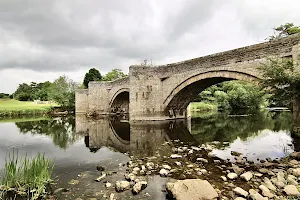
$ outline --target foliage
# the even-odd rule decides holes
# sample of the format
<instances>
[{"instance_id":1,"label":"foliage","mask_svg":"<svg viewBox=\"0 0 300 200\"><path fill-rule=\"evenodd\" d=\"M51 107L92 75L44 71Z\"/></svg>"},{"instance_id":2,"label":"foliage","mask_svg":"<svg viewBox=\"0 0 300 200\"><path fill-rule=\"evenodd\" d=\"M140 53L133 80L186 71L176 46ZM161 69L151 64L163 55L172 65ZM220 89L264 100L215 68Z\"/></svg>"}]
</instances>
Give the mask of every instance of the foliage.
<instances>
[{"instance_id":1,"label":"foliage","mask_svg":"<svg viewBox=\"0 0 300 200\"><path fill-rule=\"evenodd\" d=\"M74 109L75 107L75 89L76 89L80 86L77 83L65 76L60 76L59 78L54 81L51 85L49 95L50 99L61 105L62 108L67 109Z\"/></svg>"},{"instance_id":2,"label":"foliage","mask_svg":"<svg viewBox=\"0 0 300 200\"><path fill-rule=\"evenodd\" d=\"M46 188L47 184L51 181L51 177L53 166L50 162L50 160L45 158L44 155L39 154L35 157L31 159L27 158L26 156L20 161L17 154L16 156L13 152L13 156L9 155L9 159L6 161L3 172L2 177L1 184L3 188L4 193L2 193L2 197L13 196L17 198L17 200L19 196L26 196L28 200L29 198L34 199L38 199L41 195L46 193ZM14 188L14 190L11 189Z\"/></svg>"},{"instance_id":3,"label":"foliage","mask_svg":"<svg viewBox=\"0 0 300 200\"><path fill-rule=\"evenodd\" d=\"M288 36L293 34L300 33L300 27L298 26L296 26L292 23L287 23L283 25L278 26L280 27L273 28L274 32L274 34L268 38L266 38L270 41L281 38Z\"/></svg>"},{"instance_id":4,"label":"foliage","mask_svg":"<svg viewBox=\"0 0 300 200\"><path fill-rule=\"evenodd\" d=\"M126 77L127 75L124 74L121 69L113 69L113 70L109 72L103 77L103 81L112 81L122 78Z\"/></svg>"},{"instance_id":5,"label":"foliage","mask_svg":"<svg viewBox=\"0 0 300 200\"><path fill-rule=\"evenodd\" d=\"M10 98L10 95L6 93L0 93L0 99L5 99Z\"/></svg>"},{"instance_id":6,"label":"foliage","mask_svg":"<svg viewBox=\"0 0 300 200\"><path fill-rule=\"evenodd\" d=\"M264 88L273 95L272 98L273 104L284 106L291 105L292 101L294 97L299 98L300 90L300 66L291 59L283 58L269 59L267 63L262 64L259 68L262 74L262 78L261 83Z\"/></svg>"},{"instance_id":7,"label":"foliage","mask_svg":"<svg viewBox=\"0 0 300 200\"><path fill-rule=\"evenodd\" d=\"M48 81L40 83L32 82L29 85L26 83L19 84L18 88L17 89L14 93L14 98L21 101L31 101L35 100L48 101L49 99L48 95L51 84L52 83Z\"/></svg>"},{"instance_id":8,"label":"foliage","mask_svg":"<svg viewBox=\"0 0 300 200\"><path fill-rule=\"evenodd\" d=\"M217 111L218 107L217 105L213 104L211 104L203 102L191 102L190 107L191 111L209 111L213 110Z\"/></svg>"},{"instance_id":9,"label":"foliage","mask_svg":"<svg viewBox=\"0 0 300 200\"><path fill-rule=\"evenodd\" d=\"M98 81L102 80L102 77L100 73L97 69L93 68L91 68L85 75L84 79L83 84L85 88L88 88L88 83L91 81Z\"/></svg>"},{"instance_id":10,"label":"foliage","mask_svg":"<svg viewBox=\"0 0 300 200\"><path fill-rule=\"evenodd\" d=\"M202 101L210 104L217 105L218 109L224 110L227 109L238 109L245 108L254 109L262 107L266 105L268 95L265 94L263 90L262 90L257 86L247 82L241 81L227 81L229 82L224 82L210 87L200 93L196 101Z\"/></svg>"}]
</instances>

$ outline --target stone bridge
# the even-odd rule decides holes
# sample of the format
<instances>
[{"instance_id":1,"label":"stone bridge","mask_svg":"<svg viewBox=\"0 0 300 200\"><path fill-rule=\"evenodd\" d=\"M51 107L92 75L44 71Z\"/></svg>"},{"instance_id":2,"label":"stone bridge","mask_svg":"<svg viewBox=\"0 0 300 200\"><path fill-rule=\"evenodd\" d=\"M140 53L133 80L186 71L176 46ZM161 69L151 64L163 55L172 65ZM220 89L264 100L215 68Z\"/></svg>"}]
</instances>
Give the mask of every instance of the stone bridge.
<instances>
[{"instance_id":1,"label":"stone bridge","mask_svg":"<svg viewBox=\"0 0 300 200\"><path fill-rule=\"evenodd\" d=\"M111 82L89 82L89 89L81 89L76 91L76 113L94 113L98 114L123 113L129 113L129 117L130 121L145 120L161 120L183 118L187 116L187 106L199 93L208 87L215 84L230 80L237 80L254 81L261 76L256 67L267 61L271 57L281 57L292 58L297 61L300 61L300 34L294 34L294 35L274 41L257 44L232 50L193 59L180 62L155 67L145 66L130 66L128 77Z\"/></svg>"}]
</instances>

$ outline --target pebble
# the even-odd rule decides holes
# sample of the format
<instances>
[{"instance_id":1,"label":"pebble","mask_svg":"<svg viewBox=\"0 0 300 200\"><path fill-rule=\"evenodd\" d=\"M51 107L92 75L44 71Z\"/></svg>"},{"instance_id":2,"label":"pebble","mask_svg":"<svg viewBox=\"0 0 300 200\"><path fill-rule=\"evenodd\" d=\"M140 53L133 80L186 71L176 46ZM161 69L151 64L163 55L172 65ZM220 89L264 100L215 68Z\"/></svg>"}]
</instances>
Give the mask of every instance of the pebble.
<instances>
[{"instance_id":1,"label":"pebble","mask_svg":"<svg viewBox=\"0 0 300 200\"><path fill-rule=\"evenodd\" d=\"M284 187L284 191L287 195L294 196L300 196L300 194L296 186L292 185L287 185Z\"/></svg>"},{"instance_id":2,"label":"pebble","mask_svg":"<svg viewBox=\"0 0 300 200\"><path fill-rule=\"evenodd\" d=\"M179 158L182 158L182 156L177 154L173 154L169 157L173 159Z\"/></svg>"},{"instance_id":3,"label":"pebble","mask_svg":"<svg viewBox=\"0 0 300 200\"><path fill-rule=\"evenodd\" d=\"M105 185L106 188L109 188L113 185L111 183L107 182Z\"/></svg>"},{"instance_id":4,"label":"pebble","mask_svg":"<svg viewBox=\"0 0 300 200\"><path fill-rule=\"evenodd\" d=\"M237 194L242 196L247 197L249 193L243 189L239 187L236 187L233 191Z\"/></svg>"},{"instance_id":5,"label":"pebble","mask_svg":"<svg viewBox=\"0 0 300 200\"><path fill-rule=\"evenodd\" d=\"M162 165L162 168L167 170L171 170L171 167L168 165Z\"/></svg>"},{"instance_id":6,"label":"pebble","mask_svg":"<svg viewBox=\"0 0 300 200\"><path fill-rule=\"evenodd\" d=\"M115 187L115 188L117 192L124 191L130 189L130 182L126 181L117 181Z\"/></svg>"},{"instance_id":7,"label":"pebble","mask_svg":"<svg viewBox=\"0 0 300 200\"><path fill-rule=\"evenodd\" d=\"M265 177L263 180L266 187L271 190L274 191L276 191L276 188L272 183L269 178Z\"/></svg>"},{"instance_id":8,"label":"pebble","mask_svg":"<svg viewBox=\"0 0 300 200\"><path fill-rule=\"evenodd\" d=\"M265 186L264 185L260 185L259 188L262 192L263 196L270 198L273 198L274 196L275 195L271 193L269 189Z\"/></svg>"},{"instance_id":9,"label":"pebble","mask_svg":"<svg viewBox=\"0 0 300 200\"><path fill-rule=\"evenodd\" d=\"M241 178L247 181L251 180L253 177L253 176L252 172L248 171L249 172L246 172L239 176L241 177Z\"/></svg>"},{"instance_id":10,"label":"pebble","mask_svg":"<svg viewBox=\"0 0 300 200\"><path fill-rule=\"evenodd\" d=\"M223 181L227 181L227 178L225 176L221 176L221 178Z\"/></svg>"},{"instance_id":11,"label":"pebble","mask_svg":"<svg viewBox=\"0 0 300 200\"><path fill-rule=\"evenodd\" d=\"M134 194L138 194L139 192L147 187L147 182L145 181L142 181L138 182L133 186L132 191Z\"/></svg>"},{"instance_id":12,"label":"pebble","mask_svg":"<svg viewBox=\"0 0 300 200\"><path fill-rule=\"evenodd\" d=\"M203 158L197 158L196 160L200 162L208 163L208 160Z\"/></svg>"},{"instance_id":13,"label":"pebble","mask_svg":"<svg viewBox=\"0 0 300 200\"><path fill-rule=\"evenodd\" d=\"M106 174L105 173L103 174L96 179L94 180L98 182L99 182L105 179L106 178Z\"/></svg>"},{"instance_id":14,"label":"pebble","mask_svg":"<svg viewBox=\"0 0 300 200\"><path fill-rule=\"evenodd\" d=\"M235 179L239 176L235 173L229 173L228 175L227 173L227 177L230 179Z\"/></svg>"},{"instance_id":15,"label":"pebble","mask_svg":"<svg viewBox=\"0 0 300 200\"><path fill-rule=\"evenodd\" d=\"M161 169L159 172L160 175L163 176L167 176L169 173L169 171L165 169Z\"/></svg>"}]
</instances>

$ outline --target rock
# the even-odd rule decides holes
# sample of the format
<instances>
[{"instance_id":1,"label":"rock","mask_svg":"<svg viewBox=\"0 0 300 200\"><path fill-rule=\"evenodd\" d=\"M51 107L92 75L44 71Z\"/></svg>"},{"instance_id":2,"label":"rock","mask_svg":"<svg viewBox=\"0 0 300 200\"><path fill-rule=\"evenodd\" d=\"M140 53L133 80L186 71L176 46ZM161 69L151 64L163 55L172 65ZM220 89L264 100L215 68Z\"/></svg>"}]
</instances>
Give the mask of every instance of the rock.
<instances>
[{"instance_id":1,"label":"rock","mask_svg":"<svg viewBox=\"0 0 300 200\"><path fill-rule=\"evenodd\" d=\"M231 155L234 156L239 156L243 154L235 151L231 151Z\"/></svg>"},{"instance_id":2,"label":"rock","mask_svg":"<svg viewBox=\"0 0 300 200\"><path fill-rule=\"evenodd\" d=\"M105 173L103 174L97 178L96 177L95 181L99 182L105 179L106 178L106 174Z\"/></svg>"},{"instance_id":3,"label":"rock","mask_svg":"<svg viewBox=\"0 0 300 200\"><path fill-rule=\"evenodd\" d=\"M275 185L279 188L283 188L285 185L282 181L278 181L274 183L276 184Z\"/></svg>"},{"instance_id":4,"label":"rock","mask_svg":"<svg viewBox=\"0 0 300 200\"><path fill-rule=\"evenodd\" d=\"M160 175L163 176L167 176L169 173L169 171L165 169L161 169L159 172Z\"/></svg>"},{"instance_id":5,"label":"rock","mask_svg":"<svg viewBox=\"0 0 300 200\"><path fill-rule=\"evenodd\" d=\"M263 197L263 196L253 189L251 189L249 190L250 198L253 200L268 200L268 198L267 197Z\"/></svg>"},{"instance_id":6,"label":"rock","mask_svg":"<svg viewBox=\"0 0 300 200\"><path fill-rule=\"evenodd\" d=\"M240 175L244 170L244 169L237 166L238 165L234 165L233 164L232 169L237 175Z\"/></svg>"},{"instance_id":7,"label":"rock","mask_svg":"<svg viewBox=\"0 0 300 200\"><path fill-rule=\"evenodd\" d=\"M171 170L171 167L168 165L162 165L162 168L167 170Z\"/></svg>"},{"instance_id":8,"label":"rock","mask_svg":"<svg viewBox=\"0 0 300 200\"><path fill-rule=\"evenodd\" d=\"M265 186L264 185L260 185L259 188L262 192L263 196L270 198L273 198L274 196L275 195L271 193L269 189Z\"/></svg>"},{"instance_id":9,"label":"rock","mask_svg":"<svg viewBox=\"0 0 300 200\"><path fill-rule=\"evenodd\" d=\"M240 197L238 197L233 200L245 200L247 199Z\"/></svg>"},{"instance_id":10,"label":"rock","mask_svg":"<svg viewBox=\"0 0 300 200\"><path fill-rule=\"evenodd\" d=\"M133 187L132 190L133 194L138 194L139 192L147 187L147 182L145 181L139 181L141 182L137 182Z\"/></svg>"},{"instance_id":11,"label":"rock","mask_svg":"<svg viewBox=\"0 0 300 200\"><path fill-rule=\"evenodd\" d=\"M271 190L275 192L276 191L276 187L274 186L270 180L270 178L269 180L266 176L263 180L266 187Z\"/></svg>"},{"instance_id":12,"label":"rock","mask_svg":"<svg viewBox=\"0 0 300 200\"><path fill-rule=\"evenodd\" d=\"M76 185L80 182L77 180L73 179L69 181L68 184L75 185Z\"/></svg>"},{"instance_id":13,"label":"rock","mask_svg":"<svg viewBox=\"0 0 300 200\"><path fill-rule=\"evenodd\" d=\"M285 183L286 181L284 177L286 176L284 175L283 171L279 171L277 174L277 178L279 182L281 182Z\"/></svg>"},{"instance_id":14,"label":"rock","mask_svg":"<svg viewBox=\"0 0 300 200\"><path fill-rule=\"evenodd\" d=\"M191 164L190 164L186 166L189 168L193 168L195 166Z\"/></svg>"},{"instance_id":15,"label":"rock","mask_svg":"<svg viewBox=\"0 0 300 200\"><path fill-rule=\"evenodd\" d=\"M116 198L115 199L115 194L113 193L111 193L109 199L110 200L115 200Z\"/></svg>"},{"instance_id":16,"label":"rock","mask_svg":"<svg viewBox=\"0 0 300 200\"><path fill-rule=\"evenodd\" d=\"M108 188L109 188L113 185L111 183L107 182L106 184L105 182L105 187Z\"/></svg>"},{"instance_id":17,"label":"rock","mask_svg":"<svg viewBox=\"0 0 300 200\"><path fill-rule=\"evenodd\" d=\"M298 184L298 182L290 176L288 176L287 181L289 184L297 186Z\"/></svg>"},{"instance_id":18,"label":"rock","mask_svg":"<svg viewBox=\"0 0 300 200\"><path fill-rule=\"evenodd\" d=\"M227 178L225 176L221 176L221 178L223 181L227 181Z\"/></svg>"},{"instance_id":19,"label":"rock","mask_svg":"<svg viewBox=\"0 0 300 200\"><path fill-rule=\"evenodd\" d=\"M300 152L294 152L290 154L290 157L298 159L300 158Z\"/></svg>"},{"instance_id":20,"label":"rock","mask_svg":"<svg viewBox=\"0 0 300 200\"><path fill-rule=\"evenodd\" d=\"M268 169L264 168L260 168L258 171L263 174L266 174L270 171Z\"/></svg>"},{"instance_id":21,"label":"rock","mask_svg":"<svg viewBox=\"0 0 300 200\"><path fill-rule=\"evenodd\" d=\"M119 192L123 191L131 189L130 188L130 182L126 181L117 181L115 187L116 191Z\"/></svg>"},{"instance_id":22,"label":"rock","mask_svg":"<svg viewBox=\"0 0 300 200\"><path fill-rule=\"evenodd\" d=\"M296 186L292 185L287 185L284 187L284 191L287 195L292 196L300 196L300 194Z\"/></svg>"},{"instance_id":23,"label":"rock","mask_svg":"<svg viewBox=\"0 0 300 200\"><path fill-rule=\"evenodd\" d=\"M104 171L106 169L103 167L98 165L97 167L96 165L96 169L99 171Z\"/></svg>"},{"instance_id":24,"label":"rock","mask_svg":"<svg viewBox=\"0 0 300 200\"><path fill-rule=\"evenodd\" d=\"M298 163L298 161L296 160L291 160L289 163L293 165L297 165Z\"/></svg>"},{"instance_id":25,"label":"rock","mask_svg":"<svg viewBox=\"0 0 300 200\"><path fill-rule=\"evenodd\" d=\"M296 176L296 177L300 176L300 168L295 168L297 169L289 169L290 172L291 170L292 175Z\"/></svg>"},{"instance_id":26,"label":"rock","mask_svg":"<svg viewBox=\"0 0 300 200\"><path fill-rule=\"evenodd\" d=\"M236 187L233 191L237 194L242 196L247 197L249 193L241 188L240 187Z\"/></svg>"},{"instance_id":27,"label":"rock","mask_svg":"<svg viewBox=\"0 0 300 200\"><path fill-rule=\"evenodd\" d=\"M154 163L150 162L148 162L147 161L146 166L149 170L152 170L154 167Z\"/></svg>"},{"instance_id":28,"label":"rock","mask_svg":"<svg viewBox=\"0 0 300 200\"><path fill-rule=\"evenodd\" d=\"M139 167L135 167L135 169L134 167L132 171L136 171L136 172L140 171L140 168Z\"/></svg>"},{"instance_id":29,"label":"rock","mask_svg":"<svg viewBox=\"0 0 300 200\"><path fill-rule=\"evenodd\" d=\"M255 171L254 176L258 177L262 177L263 175L263 174L256 172Z\"/></svg>"},{"instance_id":30,"label":"rock","mask_svg":"<svg viewBox=\"0 0 300 200\"><path fill-rule=\"evenodd\" d=\"M184 180L179 180L174 183L167 183L167 190L171 196L178 200L197 199L202 200L200 199L211 200L215 200L218 198L218 194L208 181L199 179L188 179Z\"/></svg>"},{"instance_id":31,"label":"rock","mask_svg":"<svg viewBox=\"0 0 300 200\"><path fill-rule=\"evenodd\" d=\"M135 175L131 173L129 174L125 174L124 176L126 180L130 181L134 181L136 177L135 176Z\"/></svg>"},{"instance_id":32,"label":"rock","mask_svg":"<svg viewBox=\"0 0 300 200\"><path fill-rule=\"evenodd\" d=\"M197 161L201 162L208 163L208 160L203 158L197 158Z\"/></svg>"},{"instance_id":33,"label":"rock","mask_svg":"<svg viewBox=\"0 0 300 200\"><path fill-rule=\"evenodd\" d=\"M251 179L253 176L252 172L248 171L249 172L244 173L241 175L240 176L241 178L247 181L251 180Z\"/></svg>"},{"instance_id":34,"label":"rock","mask_svg":"<svg viewBox=\"0 0 300 200\"><path fill-rule=\"evenodd\" d=\"M181 166L182 165L181 162L177 161L174 163L178 166Z\"/></svg>"},{"instance_id":35,"label":"rock","mask_svg":"<svg viewBox=\"0 0 300 200\"><path fill-rule=\"evenodd\" d=\"M235 179L239 176L235 173L228 173L227 176L229 179Z\"/></svg>"},{"instance_id":36,"label":"rock","mask_svg":"<svg viewBox=\"0 0 300 200\"><path fill-rule=\"evenodd\" d=\"M199 171L203 174L206 174L208 171L206 169L202 169Z\"/></svg>"},{"instance_id":37,"label":"rock","mask_svg":"<svg viewBox=\"0 0 300 200\"><path fill-rule=\"evenodd\" d=\"M193 146L190 148L195 151L201 151L201 148Z\"/></svg>"},{"instance_id":38,"label":"rock","mask_svg":"<svg viewBox=\"0 0 300 200\"><path fill-rule=\"evenodd\" d=\"M173 154L169 157L173 159L179 158L182 158L182 156L177 154Z\"/></svg>"}]
</instances>

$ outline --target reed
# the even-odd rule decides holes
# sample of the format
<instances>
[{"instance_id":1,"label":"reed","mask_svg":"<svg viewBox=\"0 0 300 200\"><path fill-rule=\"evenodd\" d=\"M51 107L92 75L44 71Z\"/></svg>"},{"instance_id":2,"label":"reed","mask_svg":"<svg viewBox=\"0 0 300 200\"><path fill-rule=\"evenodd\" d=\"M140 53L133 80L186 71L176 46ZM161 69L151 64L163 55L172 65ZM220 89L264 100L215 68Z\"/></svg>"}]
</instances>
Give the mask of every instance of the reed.
<instances>
[{"instance_id":1,"label":"reed","mask_svg":"<svg viewBox=\"0 0 300 200\"><path fill-rule=\"evenodd\" d=\"M9 154L9 157L6 161L4 169L2 173L1 188L2 192L1 196L6 199L13 197L20 198L17 196L28 199L38 199L41 195L45 195L47 192L47 186L51 181L51 176L53 169L53 165L50 160L45 158L44 153L43 155L39 153L36 157L30 159L26 156L20 160L17 155L13 151L13 155Z\"/></svg>"}]
</instances>

